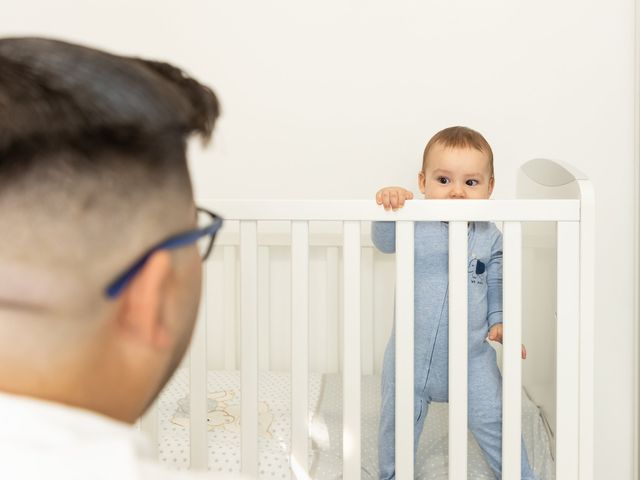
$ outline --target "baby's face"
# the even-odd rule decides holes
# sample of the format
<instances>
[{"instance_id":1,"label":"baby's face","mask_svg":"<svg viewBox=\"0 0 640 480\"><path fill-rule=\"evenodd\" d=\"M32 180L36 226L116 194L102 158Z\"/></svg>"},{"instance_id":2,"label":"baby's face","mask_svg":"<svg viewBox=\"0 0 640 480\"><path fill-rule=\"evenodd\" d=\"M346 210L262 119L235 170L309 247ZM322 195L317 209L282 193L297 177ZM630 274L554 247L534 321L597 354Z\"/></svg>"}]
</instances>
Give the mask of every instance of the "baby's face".
<instances>
[{"instance_id":1,"label":"baby's face","mask_svg":"<svg viewBox=\"0 0 640 480\"><path fill-rule=\"evenodd\" d=\"M484 153L473 148L446 148L436 143L430 150L427 156L426 171L419 173L419 186L422 193L429 199L488 199L493 191L494 181L492 175L488 156Z\"/></svg>"}]
</instances>

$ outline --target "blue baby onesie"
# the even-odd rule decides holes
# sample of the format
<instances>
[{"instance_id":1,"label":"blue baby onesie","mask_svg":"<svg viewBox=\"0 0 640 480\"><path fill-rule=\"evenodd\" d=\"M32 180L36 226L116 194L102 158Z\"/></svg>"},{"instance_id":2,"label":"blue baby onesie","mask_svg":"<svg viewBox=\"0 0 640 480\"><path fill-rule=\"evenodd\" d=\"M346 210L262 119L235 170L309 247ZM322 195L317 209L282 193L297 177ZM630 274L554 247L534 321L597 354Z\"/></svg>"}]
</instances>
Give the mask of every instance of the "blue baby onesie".
<instances>
[{"instance_id":1,"label":"blue baby onesie","mask_svg":"<svg viewBox=\"0 0 640 480\"><path fill-rule=\"evenodd\" d=\"M497 366L495 350L485 341L490 327L502 321L502 235L495 225L487 222L469 223L468 252L468 424L496 477L501 479L501 446L502 410L501 376ZM414 352L415 356L414 375L414 398L415 412L414 447L417 447L429 404L433 401L448 402L448 224L444 222L415 222L414 287ZM382 399L379 441L380 479L395 479L395 327L385 351L382 375ZM382 253L395 253L395 222L373 222L372 227L372 241ZM521 480L535 480L522 444Z\"/></svg>"}]
</instances>

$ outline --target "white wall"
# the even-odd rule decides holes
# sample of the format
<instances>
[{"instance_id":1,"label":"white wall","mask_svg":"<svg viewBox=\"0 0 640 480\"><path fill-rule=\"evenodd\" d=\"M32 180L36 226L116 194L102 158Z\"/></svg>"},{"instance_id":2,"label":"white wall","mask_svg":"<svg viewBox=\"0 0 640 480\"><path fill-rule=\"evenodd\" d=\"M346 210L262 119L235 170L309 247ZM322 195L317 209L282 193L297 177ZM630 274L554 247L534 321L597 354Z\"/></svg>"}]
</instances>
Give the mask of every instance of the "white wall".
<instances>
[{"instance_id":1,"label":"white wall","mask_svg":"<svg viewBox=\"0 0 640 480\"><path fill-rule=\"evenodd\" d=\"M632 317L633 127L633 0L515 2L511 0L403 1L328 0L323 2L275 1L203 1L161 2L25 0L5 4L0 19L1 33L53 35L115 50L174 61L215 87L226 110L218 130L213 154L197 155L194 163L195 183L200 194L219 197L370 197L381 184L414 185L421 149L430 135L449 124L468 124L484 133L494 148L497 176L496 196L512 196L516 167L530 157L543 156L570 161L594 179L597 203L596 478L632 479L633 321Z\"/></svg>"}]
</instances>

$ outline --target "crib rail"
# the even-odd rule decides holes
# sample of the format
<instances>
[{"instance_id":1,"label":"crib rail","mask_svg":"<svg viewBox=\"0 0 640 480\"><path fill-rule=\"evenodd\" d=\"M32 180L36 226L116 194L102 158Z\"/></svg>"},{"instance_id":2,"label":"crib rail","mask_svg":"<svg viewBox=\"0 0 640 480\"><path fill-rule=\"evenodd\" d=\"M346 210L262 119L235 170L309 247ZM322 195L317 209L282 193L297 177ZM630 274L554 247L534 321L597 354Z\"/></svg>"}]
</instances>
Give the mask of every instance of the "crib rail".
<instances>
[{"instance_id":1,"label":"crib rail","mask_svg":"<svg viewBox=\"0 0 640 480\"><path fill-rule=\"evenodd\" d=\"M520 362L522 293L521 222L557 222L558 242L558 326L557 405L558 413L556 478L590 480L592 476L586 454L590 453L589 412L579 408L583 396L589 393L581 384L580 331L580 309L585 291L581 287L580 264L586 260L580 241L583 203L578 199L410 201L398 212L386 212L372 201L269 201L201 199L198 203L240 224L240 242L241 287L240 291L242 403L242 472L254 476L258 474L258 349L258 234L256 221L290 221L291 265L291 382L292 394L290 466L295 478L309 478L308 378L309 318L309 221L339 221L343 226L344 359L343 364L343 479L359 479L361 475L361 350L360 302L361 280L361 221L396 221L396 478L414 479L413 438L413 303L414 221L449 221L449 306L449 398L450 402L449 447L449 479L457 480L467 479L467 224L473 221L504 222L504 316L510 320L504 325L503 376L503 476L505 480L520 479L521 393L522 380ZM191 467L207 467L206 420L206 353L202 308L191 349Z\"/></svg>"},{"instance_id":2,"label":"crib rail","mask_svg":"<svg viewBox=\"0 0 640 480\"><path fill-rule=\"evenodd\" d=\"M510 221L526 222L531 221L580 221L580 201L571 199L472 200L429 200L426 204L422 201L408 201L402 209L395 212L386 212L372 200L347 200L335 201L313 200L233 200L202 199L200 203L212 208L230 220L283 221L439 221L491 221L495 222Z\"/></svg>"}]
</instances>

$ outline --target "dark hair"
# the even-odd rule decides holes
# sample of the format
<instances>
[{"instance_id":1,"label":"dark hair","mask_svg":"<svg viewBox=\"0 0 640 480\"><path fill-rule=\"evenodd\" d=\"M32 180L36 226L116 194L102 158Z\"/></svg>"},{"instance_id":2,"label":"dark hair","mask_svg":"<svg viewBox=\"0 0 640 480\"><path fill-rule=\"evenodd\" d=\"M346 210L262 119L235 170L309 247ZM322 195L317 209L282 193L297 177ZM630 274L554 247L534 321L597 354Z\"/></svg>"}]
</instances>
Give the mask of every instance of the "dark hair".
<instances>
[{"instance_id":1,"label":"dark hair","mask_svg":"<svg viewBox=\"0 0 640 480\"><path fill-rule=\"evenodd\" d=\"M0 38L0 245L0 258L23 262L61 272L67 270L98 282L106 281L152 243L187 226L193 219L188 216L193 204L193 195L186 159L186 140L194 132L207 141L219 113L218 101L212 91L169 64L119 56L83 46L42 38ZM84 282L84 286L98 293L97 285Z\"/></svg>"},{"instance_id":2,"label":"dark hair","mask_svg":"<svg viewBox=\"0 0 640 480\"><path fill-rule=\"evenodd\" d=\"M434 145L439 144L447 148L473 148L487 155L490 164L491 176L494 176L493 165L493 155L491 147L485 138L478 132L470 128L461 126L452 126L444 129L435 134L429 141L424 149L422 171L425 172L427 155Z\"/></svg>"},{"instance_id":3,"label":"dark hair","mask_svg":"<svg viewBox=\"0 0 640 480\"><path fill-rule=\"evenodd\" d=\"M10 182L49 161L51 155L67 154L76 158L70 172L98 168L97 162L117 157L126 157L128 162L156 162L147 166L151 169L184 163L185 139L192 133L199 133L205 140L209 138L220 110L213 92L169 64L113 55L99 50L55 40L39 38L0 38L0 185Z\"/></svg>"}]
</instances>

